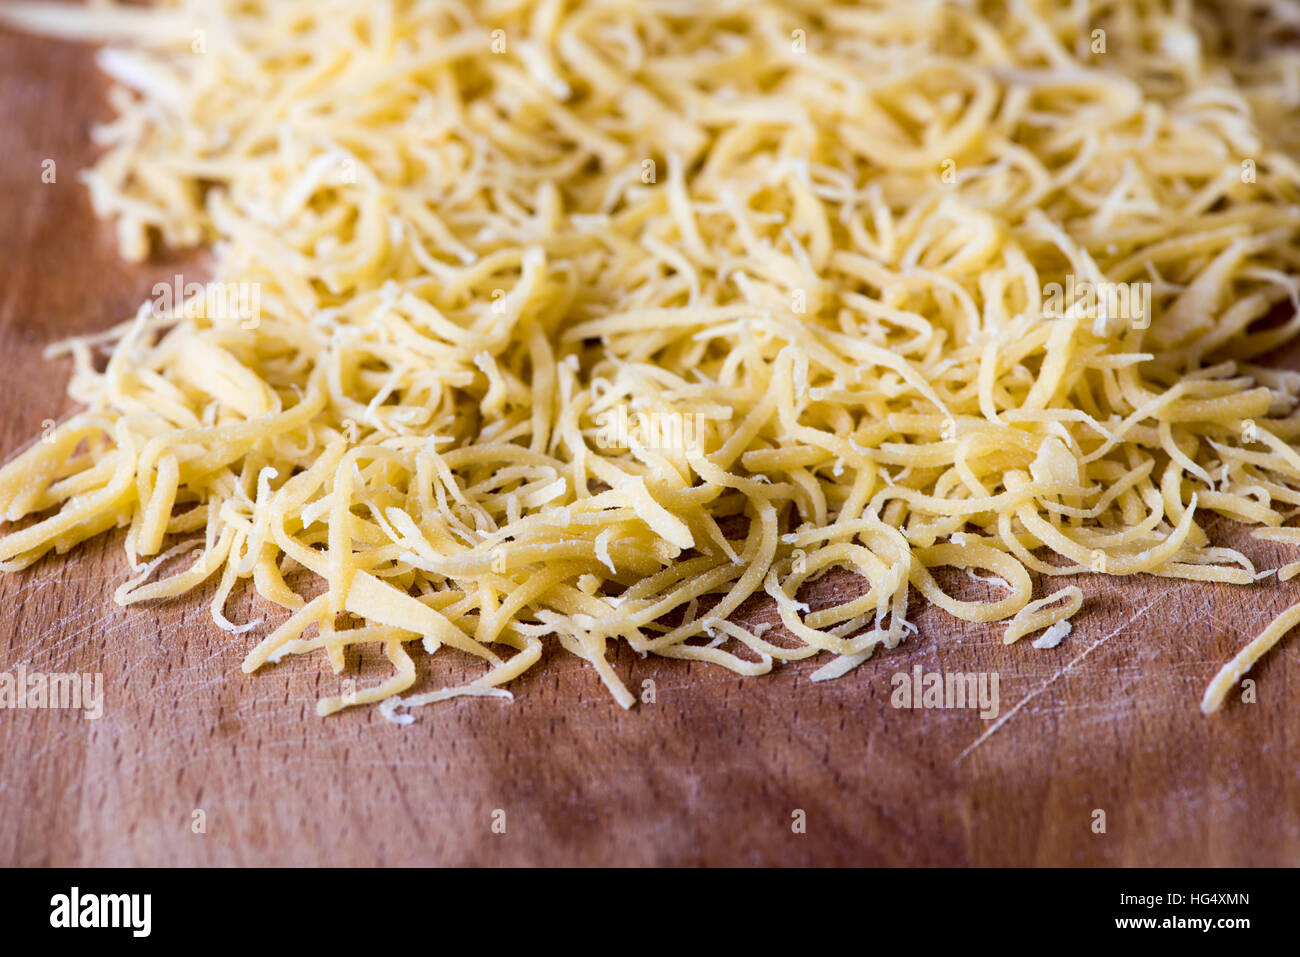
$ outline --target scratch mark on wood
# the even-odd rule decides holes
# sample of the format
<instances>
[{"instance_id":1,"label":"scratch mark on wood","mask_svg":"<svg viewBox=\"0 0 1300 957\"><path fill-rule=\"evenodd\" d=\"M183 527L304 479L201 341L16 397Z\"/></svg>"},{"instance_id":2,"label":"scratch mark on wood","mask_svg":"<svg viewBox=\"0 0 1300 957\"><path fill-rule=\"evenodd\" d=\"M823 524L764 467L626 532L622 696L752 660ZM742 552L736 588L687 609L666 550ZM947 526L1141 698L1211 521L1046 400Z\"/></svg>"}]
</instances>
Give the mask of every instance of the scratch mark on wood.
<instances>
[{"instance_id":1,"label":"scratch mark on wood","mask_svg":"<svg viewBox=\"0 0 1300 957\"><path fill-rule=\"evenodd\" d=\"M982 734L957 756L952 764L957 765L1015 716L1027 703L1040 695L1067 673L1076 665L1098 648L1129 627L1155 605L1168 596L1169 592L1162 592L1123 624L1090 645L1081 653L1056 672L1046 681L1000 717Z\"/></svg>"}]
</instances>

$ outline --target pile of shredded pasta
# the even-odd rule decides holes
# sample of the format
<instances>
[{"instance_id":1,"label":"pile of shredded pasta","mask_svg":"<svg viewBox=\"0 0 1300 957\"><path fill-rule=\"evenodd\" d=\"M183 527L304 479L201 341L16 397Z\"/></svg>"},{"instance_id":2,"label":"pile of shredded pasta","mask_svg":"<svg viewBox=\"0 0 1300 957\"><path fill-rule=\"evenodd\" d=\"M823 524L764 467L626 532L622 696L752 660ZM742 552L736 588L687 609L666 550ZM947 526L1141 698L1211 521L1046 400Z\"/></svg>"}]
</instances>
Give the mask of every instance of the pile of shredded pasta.
<instances>
[{"instance_id":1,"label":"pile of shredded pasta","mask_svg":"<svg viewBox=\"0 0 1300 957\"><path fill-rule=\"evenodd\" d=\"M340 673L358 644L382 649L395 671L379 685L320 701L319 714L370 701L401 723L414 706L463 694L499 694L555 641L591 664L622 706L636 701L610 662L611 644L759 675L781 662L828 654L813 679L836 677L906 637L909 589L966 622L1005 622L1007 642L1046 628L1038 646L1059 643L1084 597L1074 585L1034 595L1031 576L1148 574L1247 585L1268 574L1202 530L1211 513L1256 526L1267 540L1300 546L1300 528L1283 527L1300 503L1300 375L1254 363L1300 333L1300 15L1288 2L1159 0L716 0L180 0L154 6L9 4L0 19L27 30L99 43L115 118L94 133L104 153L85 177L97 213L115 220L124 257L141 261L157 245L213 248L213 285L253 292L233 314L206 291L53 350L74 360L69 394L85 407L0 471L6 571L123 525L134 576L115 593L122 605L216 588L211 614L228 631L227 601L244 583L290 614L249 651L243 670L319 649ZM459 687L419 689L412 653L447 647L480 658L484 673ZM1294 607L1228 665L1205 694L1207 711L1300 616ZM804 586L835 568L856 572L863 586L838 605L810 609ZM939 586L940 566L980 571L995 598L960 601ZM766 592L784 628L767 631L734 623L740 604ZM651 422L675 426L675 439L660 442Z\"/></svg>"}]
</instances>

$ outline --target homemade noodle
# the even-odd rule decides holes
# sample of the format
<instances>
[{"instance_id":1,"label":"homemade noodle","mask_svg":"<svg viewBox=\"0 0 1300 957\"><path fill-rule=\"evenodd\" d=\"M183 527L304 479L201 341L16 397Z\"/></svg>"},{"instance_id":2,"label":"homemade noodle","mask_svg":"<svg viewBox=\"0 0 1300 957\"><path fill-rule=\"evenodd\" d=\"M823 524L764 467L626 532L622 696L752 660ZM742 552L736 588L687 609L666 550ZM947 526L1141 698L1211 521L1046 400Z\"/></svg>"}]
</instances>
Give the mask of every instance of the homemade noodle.
<instances>
[{"instance_id":1,"label":"homemade noodle","mask_svg":"<svg viewBox=\"0 0 1300 957\"><path fill-rule=\"evenodd\" d=\"M1300 501L1300 374L1253 364L1300 333L1300 62L1285 4L1169 0L781 2L188 0L154 6L10 4L0 20L40 33L116 44L99 53L115 118L94 133L104 155L84 177L97 213L115 221L123 256L142 261L155 245L213 247L212 283L149 303L110 334L75 339L50 351L74 360L69 395L86 407L0 470L2 569L13 571L121 525L134 575L115 592L121 605L191 593L215 578L212 618L231 633L226 601L244 583L289 614L247 653L244 671L317 649L342 673L353 645L381 649L394 671L381 685L319 701L320 715L372 701L401 723L407 708L460 695L493 695L539 660L547 637L587 661L623 707L637 700L610 662L611 643L753 675L826 651L815 680L836 677L906 637L909 588L966 622L1007 622L1007 643L1046 628L1040 647L1061 641L1085 599L1076 585L1035 597L1030 575L1150 575L1246 585L1260 577L1245 554L1212 544L1202 525L1209 512L1278 532ZM446 645L482 660L484 672L466 685L415 693L414 644L431 656ZM1300 616L1296 605L1237 657L1205 692L1208 711ZM800 588L835 568L865 579L861 593L835 606L809 608ZM943 565L991 575L989 600L957 599L934 576ZM773 598L782 628L748 628L732 620L750 597Z\"/></svg>"}]
</instances>

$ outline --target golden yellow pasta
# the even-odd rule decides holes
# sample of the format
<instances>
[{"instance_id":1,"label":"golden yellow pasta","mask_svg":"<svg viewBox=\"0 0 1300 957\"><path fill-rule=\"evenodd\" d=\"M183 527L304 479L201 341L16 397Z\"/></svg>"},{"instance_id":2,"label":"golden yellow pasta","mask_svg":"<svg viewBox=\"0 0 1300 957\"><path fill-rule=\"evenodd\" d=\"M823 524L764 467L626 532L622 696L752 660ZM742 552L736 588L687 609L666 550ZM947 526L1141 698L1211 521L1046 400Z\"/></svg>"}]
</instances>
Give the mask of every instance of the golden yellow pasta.
<instances>
[{"instance_id":1,"label":"golden yellow pasta","mask_svg":"<svg viewBox=\"0 0 1300 957\"><path fill-rule=\"evenodd\" d=\"M374 645L395 669L381 685L320 701L320 714L371 701L400 723L410 707L459 695L498 695L554 641L590 663L622 706L636 702L609 659L612 644L750 673L828 652L814 679L835 678L908 635L908 589L965 621L1007 621L1006 641L1046 628L1040 646L1059 641L1086 600L1077 586L1035 598L1031 574L1160 575L1246 585L1259 574L1245 554L1213 545L1202 526L1208 513L1278 530L1300 502L1300 376L1255 362L1300 333L1300 59L1282 3L1172 0L967 2L776 0L371 0L177 0L153 6L20 4L0 6L0 19L31 31L100 42L115 118L94 133L104 153L85 177L97 214L115 220L123 257L140 261L158 244L212 247L213 275L168 285L118 328L52 349L73 359L69 394L85 408L0 470L5 571L123 525L132 576L114 596L123 604L182 595L215 578L214 621L236 635L258 627L226 619L227 598L246 584L289 616L252 645L244 670L316 650L342 672L349 646ZM482 659L483 675L460 687L418 690L412 654L448 646ZM834 568L857 573L862 590L836 607L809 608L800 589ZM1205 698L1210 708L1296 617L1294 608L1225 670ZM959 600L941 586L942 565L991 574L992 600ZM738 607L765 592L781 617L779 636L735 623Z\"/></svg>"}]
</instances>

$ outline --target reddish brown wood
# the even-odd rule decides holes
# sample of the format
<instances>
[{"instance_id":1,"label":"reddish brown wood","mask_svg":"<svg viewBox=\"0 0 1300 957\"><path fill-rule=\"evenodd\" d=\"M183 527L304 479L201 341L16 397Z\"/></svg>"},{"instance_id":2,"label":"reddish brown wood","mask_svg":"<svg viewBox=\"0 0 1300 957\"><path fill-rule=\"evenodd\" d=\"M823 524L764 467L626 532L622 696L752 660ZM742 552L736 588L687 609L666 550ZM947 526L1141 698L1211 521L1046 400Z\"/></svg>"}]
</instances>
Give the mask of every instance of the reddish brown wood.
<instances>
[{"instance_id":1,"label":"reddish brown wood","mask_svg":"<svg viewBox=\"0 0 1300 957\"><path fill-rule=\"evenodd\" d=\"M808 661L753 680L698 665L619 654L614 664L635 688L648 676L657 682L658 701L625 713L611 702L591 670L559 651L514 686L518 701L462 700L424 711L413 726L398 729L369 709L318 720L313 701L339 685L321 659L291 660L250 678L237 667L251 636L232 638L212 627L202 600L122 610L110 598L126 566L113 536L19 574L0 576L0 666L104 673L108 710L99 722L59 711L0 711L0 864L460 864L597 863L720 864L1300 864L1300 737L1295 709L1300 690L1295 640L1258 667L1259 700L1204 719L1196 707L1205 684L1223 661L1300 592L1297 582L1239 589L1142 579L1082 582L1089 599L1073 635L1052 651L1003 646L997 628L956 623L933 609L915 615L921 634L839 681L813 684ZM75 174L92 156L86 128L102 111L102 89L86 49L0 33L0 359L6 403L0 422L0 453L7 457L72 407L63 396L68 364L42 361L42 347L68 334L103 329L129 313L174 263L127 268L115 258L110 228L95 221ZM995 729L968 711L899 711L889 705L891 675L917 664L930 670L998 671L1005 719ZM1250 553L1275 565L1285 550L1251 542ZM41 183L41 160L57 161L57 183ZM195 808L207 812L207 834L190 833ZM793 810L807 812L807 834L791 833ZM1106 810L1108 833L1093 834L1091 813ZM506 810L506 834L490 829L496 809ZM439 656L442 677L463 665ZM771 609L756 604L749 618L772 617Z\"/></svg>"}]
</instances>

